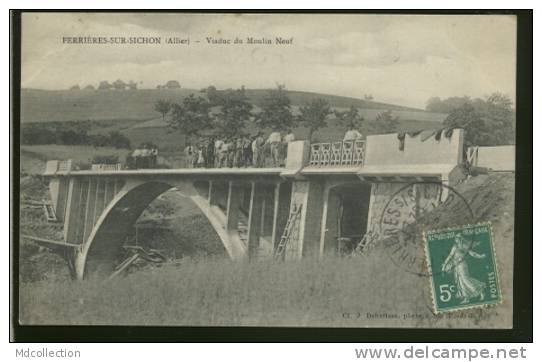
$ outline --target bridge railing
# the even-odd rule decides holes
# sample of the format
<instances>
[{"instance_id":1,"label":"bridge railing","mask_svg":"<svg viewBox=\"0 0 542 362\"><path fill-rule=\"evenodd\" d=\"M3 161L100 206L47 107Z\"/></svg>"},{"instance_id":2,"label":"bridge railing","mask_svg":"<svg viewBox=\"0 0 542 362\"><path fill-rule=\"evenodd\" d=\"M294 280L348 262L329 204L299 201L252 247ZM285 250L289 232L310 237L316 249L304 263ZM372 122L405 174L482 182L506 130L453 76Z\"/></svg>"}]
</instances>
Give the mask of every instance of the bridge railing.
<instances>
[{"instance_id":1,"label":"bridge railing","mask_svg":"<svg viewBox=\"0 0 542 362\"><path fill-rule=\"evenodd\" d=\"M92 164L91 166L91 170L94 171L115 171L122 170L122 164L120 163L116 163L114 164Z\"/></svg>"},{"instance_id":2,"label":"bridge railing","mask_svg":"<svg viewBox=\"0 0 542 362\"><path fill-rule=\"evenodd\" d=\"M327 143L315 143L311 144L309 166L322 167L347 166L358 167L363 165L365 152L365 140L357 140L355 141L342 141Z\"/></svg>"}]
</instances>

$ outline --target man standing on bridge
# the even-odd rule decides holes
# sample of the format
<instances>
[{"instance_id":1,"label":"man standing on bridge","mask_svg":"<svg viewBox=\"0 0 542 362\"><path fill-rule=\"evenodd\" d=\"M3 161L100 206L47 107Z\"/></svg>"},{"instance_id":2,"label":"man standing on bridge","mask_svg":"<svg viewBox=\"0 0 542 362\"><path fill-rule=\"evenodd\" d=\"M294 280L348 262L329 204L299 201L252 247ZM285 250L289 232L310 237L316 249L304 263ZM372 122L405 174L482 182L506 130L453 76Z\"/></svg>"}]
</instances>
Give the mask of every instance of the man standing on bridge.
<instances>
[{"instance_id":1,"label":"man standing on bridge","mask_svg":"<svg viewBox=\"0 0 542 362\"><path fill-rule=\"evenodd\" d=\"M220 139L216 139L215 142L215 167L219 168L222 167L223 159L223 155L224 157L223 151L224 141L223 141Z\"/></svg>"},{"instance_id":2,"label":"man standing on bridge","mask_svg":"<svg viewBox=\"0 0 542 362\"><path fill-rule=\"evenodd\" d=\"M355 129L354 125L350 125L348 130L345 134L343 141L343 142L354 141L360 139L362 139L363 135L358 131Z\"/></svg>"},{"instance_id":3,"label":"man standing on bridge","mask_svg":"<svg viewBox=\"0 0 542 362\"><path fill-rule=\"evenodd\" d=\"M263 167L264 161L263 147L265 143L265 141L263 137L262 136L262 132L258 131L258 132L255 139L254 139L252 143L253 163L254 167Z\"/></svg>"},{"instance_id":4,"label":"man standing on bridge","mask_svg":"<svg viewBox=\"0 0 542 362\"><path fill-rule=\"evenodd\" d=\"M185 149L185 159L186 163L190 169L191 168L194 167L194 155L196 152L195 148L192 146L190 142L187 142L187 145Z\"/></svg>"},{"instance_id":5,"label":"man standing on bridge","mask_svg":"<svg viewBox=\"0 0 542 362\"><path fill-rule=\"evenodd\" d=\"M242 167L244 163L243 160L243 144L244 142L243 137L238 137L235 141L235 154L233 167Z\"/></svg>"},{"instance_id":6,"label":"man standing on bridge","mask_svg":"<svg viewBox=\"0 0 542 362\"><path fill-rule=\"evenodd\" d=\"M252 147L252 143L249 137L244 135L243 140L243 166L245 167L249 167L252 165L253 159Z\"/></svg>"},{"instance_id":7,"label":"man standing on bridge","mask_svg":"<svg viewBox=\"0 0 542 362\"><path fill-rule=\"evenodd\" d=\"M288 129L286 134L283 139L283 147L282 156L283 162L285 165L287 156L288 150L288 146L291 142L295 141L295 136L292 130L293 129Z\"/></svg>"},{"instance_id":8,"label":"man standing on bridge","mask_svg":"<svg viewBox=\"0 0 542 362\"><path fill-rule=\"evenodd\" d=\"M205 151L206 151L205 163L205 167L208 168L214 168L215 166L215 141L214 136L209 138L207 142Z\"/></svg>"},{"instance_id":9,"label":"man standing on bridge","mask_svg":"<svg viewBox=\"0 0 542 362\"><path fill-rule=\"evenodd\" d=\"M279 167L280 163L280 146L282 138L280 132L276 131L272 132L266 142L270 145L271 156L272 156L273 167Z\"/></svg>"}]
</instances>

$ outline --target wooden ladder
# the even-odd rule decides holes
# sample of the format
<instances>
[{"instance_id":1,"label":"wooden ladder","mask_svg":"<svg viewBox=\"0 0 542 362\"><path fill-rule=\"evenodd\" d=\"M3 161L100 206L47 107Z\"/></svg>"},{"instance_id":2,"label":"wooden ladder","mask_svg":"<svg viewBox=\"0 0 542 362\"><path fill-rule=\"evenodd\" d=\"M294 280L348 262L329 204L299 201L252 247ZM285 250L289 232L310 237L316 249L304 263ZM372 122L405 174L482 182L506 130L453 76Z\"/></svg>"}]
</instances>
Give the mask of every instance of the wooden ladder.
<instances>
[{"instance_id":1,"label":"wooden ladder","mask_svg":"<svg viewBox=\"0 0 542 362\"><path fill-rule=\"evenodd\" d=\"M275 251L274 256L275 259L281 259L284 255L286 246L292 236L292 232L294 228L295 223L297 220L302 208L302 204L294 204L293 208L290 213L282 235L279 243Z\"/></svg>"},{"instance_id":2,"label":"wooden ladder","mask_svg":"<svg viewBox=\"0 0 542 362\"><path fill-rule=\"evenodd\" d=\"M47 222L57 222L58 220L54 209L52 205L44 202L43 207Z\"/></svg>"}]
</instances>

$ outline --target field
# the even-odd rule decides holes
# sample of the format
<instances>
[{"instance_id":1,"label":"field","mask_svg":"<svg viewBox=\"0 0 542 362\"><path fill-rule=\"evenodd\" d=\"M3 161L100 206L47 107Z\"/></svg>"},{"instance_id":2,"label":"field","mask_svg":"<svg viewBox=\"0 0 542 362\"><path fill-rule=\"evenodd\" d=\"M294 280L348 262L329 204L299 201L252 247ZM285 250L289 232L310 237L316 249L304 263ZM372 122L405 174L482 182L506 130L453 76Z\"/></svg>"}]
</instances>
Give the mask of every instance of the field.
<instances>
[{"instance_id":1,"label":"field","mask_svg":"<svg viewBox=\"0 0 542 362\"><path fill-rule=\"evenodd\" d=\"M97 91L85 91L22 89L21 94L21 122L35 122L125 119L132 120L148 120L159 116L154 110L154 103L161 98L176 102L192 93L204 95L197 90L191 89L165 90L149 89L117 91L113 90ZM362 109L383 110L392 110L398 113L404 112L404 119L412 119L442 121L443 115L426 112L419 109L352 98L323 94L294 91L288 91L293 106L300 106L314 98L325 98L333 107L346 108L353 105ZM266 90L256 90L246 89L247 95L253 104L258 105L267 92Z\"/></svg>"},{"instance_id":2,"label":"field","mask_svg":"<svg viewBox=\"0 0 542 362\"><path fill-rule=\"evenodd\" d=\"M119 131L130 140L132 147L136 147L145 142L152 142L158 145L162 155L172 159L174 166L184 150L186 138L181 131L172 131L154 109L154 103L161 98L177 102L193 92L199 95L205 95L193 89L167 90L148 89L124 91L111 90L107 91L59 91L24 89L21 92L21 123L28 125L39 123L74 121L78 122L87 121L90 126L89 134L98 134L105 135L113 131ZM398 131L439 128L446 115L402 106L332 95L293 91L288 91L294 115L299 113L299 107L309 101L320 97L325 99L337 110L345 110L351 105L358 107L360 114L365 120L365 125L361 128L362 133L367 134L367 123L375 119L378 114L384 110L392 110L394 115L399 119ZM328 126L314 133L314 141L334 141L342 139L345 129L330 115ZM247 89L247 95L254 108L254 112L258 111L258 106L268 90ZM297 139L306 139L309 130L300 127L294 130ZM255 134L257 128L250 122L243 131L250 134Z\"/></svg>"},{"instance_id":3,"label":"field","mask_svg":"<svg viewBox=\"0 0 542 362\"><path fill-rule=\"evenodd\" d=\"M183 259L179 265L159 268L149 271L132 274L124 278L107 282L90 280L79 283L67 283L45 281L21 285L21 323L28 324L155 325L214 325L218 326L239 325L254 325L267 326L276 325L307 326L311 325L334 326L359 325L360 321L343 317L344 312L385 312L389 306L376 301L381 299L372 297L384 294L369 272L371 266L357 259L344 260L328 259L324 261L310 260L286 263L269 262L235 263L224 259L199 261ZM423 312L423 308L416 308L411 300L395 297L391 302L396 310L415 311Z\"/></svg>"}]
</instances>

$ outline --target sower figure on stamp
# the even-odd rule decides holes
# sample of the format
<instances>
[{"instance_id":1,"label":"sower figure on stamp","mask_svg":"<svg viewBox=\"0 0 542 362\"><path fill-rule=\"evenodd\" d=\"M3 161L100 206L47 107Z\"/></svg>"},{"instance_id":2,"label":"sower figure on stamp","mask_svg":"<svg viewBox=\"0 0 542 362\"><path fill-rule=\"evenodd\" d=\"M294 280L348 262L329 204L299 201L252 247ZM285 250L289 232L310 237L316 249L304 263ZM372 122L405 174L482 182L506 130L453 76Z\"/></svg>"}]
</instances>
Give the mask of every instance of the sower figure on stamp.
<instances>
[{"instance_id":1,"label":"sower figure on stamp","mask_svg":"<svg viewBox=\"0 0 542 362\"><path fill-rule=\"evenodd\" d=\"M482 301L485 295L484 292L486 285L475 278L471 277L466 260L466 256L471 256L477 259L485 258L485 255L477 253L469 249L474 245L470 245L459 233L455 237L455 242L451 249L449 254L442 265L442 271L448 273L453 272L457 290L456 296L462 299L461 303L463 304L468 303L470 299L478 297Z\"/></svg>"}]
</instances>

